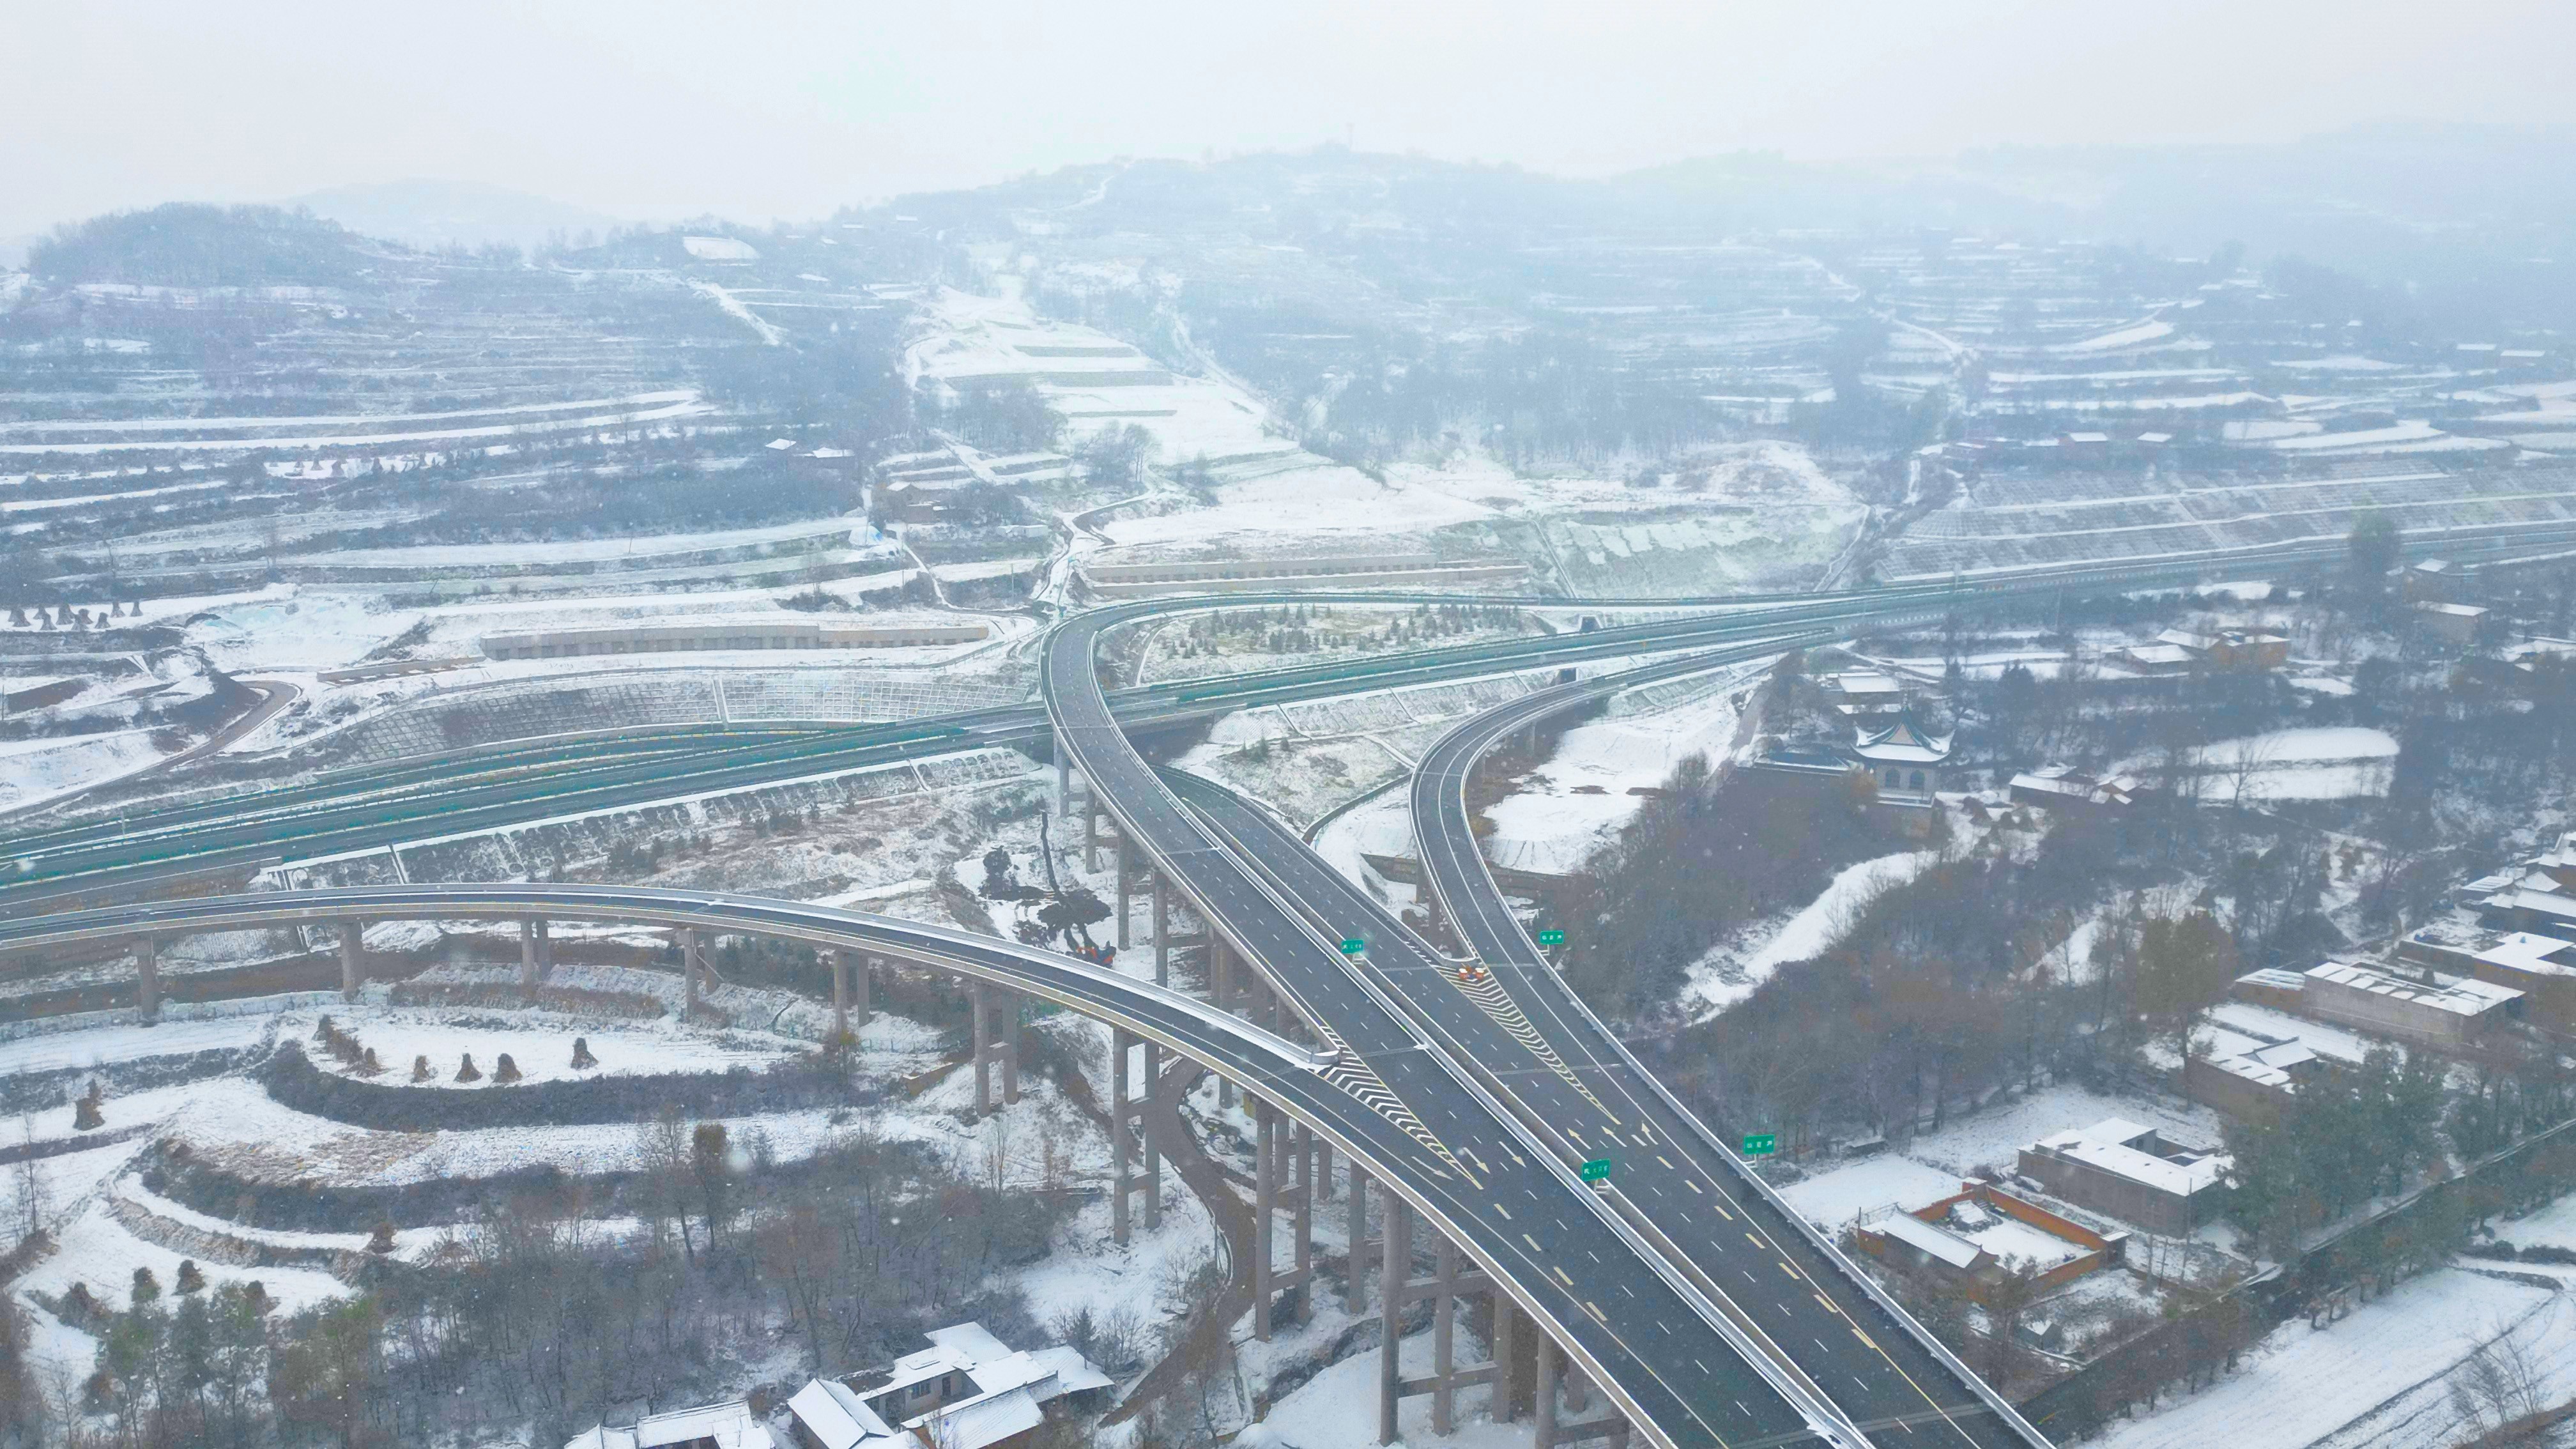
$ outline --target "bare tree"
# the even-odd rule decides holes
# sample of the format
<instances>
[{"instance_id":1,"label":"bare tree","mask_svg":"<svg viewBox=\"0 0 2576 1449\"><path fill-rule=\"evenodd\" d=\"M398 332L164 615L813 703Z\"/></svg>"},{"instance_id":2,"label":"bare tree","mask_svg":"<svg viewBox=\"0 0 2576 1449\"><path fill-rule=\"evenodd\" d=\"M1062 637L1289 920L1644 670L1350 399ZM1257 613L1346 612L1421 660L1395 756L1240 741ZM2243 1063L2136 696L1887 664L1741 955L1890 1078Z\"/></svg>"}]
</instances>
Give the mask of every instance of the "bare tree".
<instances>
[{"instance_id":1,"label":"bare tree","mask_svg":"<svg viewBox=\"0 0 2576 1449\"><path fill-rule=\"evenodd\" d=\"M1003 1191L1007 1186L1014 1153L1014 1130L1010 1113L998 1110L990 1115L982 1146L982 1158L988 1185L995 1192Z\"/></svg>"},{"instance_id":2,"label":"bare tree","mask_svg":"<svg viewBox=\"0 0 2576 1449\"><path fill-rule=\"evenodd\" d=\"M34 1150L34 1120L31 1112L21 1112L20 1121L24 1153L18 1165L15 1213L25 1237L32 1237L42 1231L47 1211L44 1180L40 1160Z\"/></svg>"},{"instance_id":3,"label":"bare tree","mask_svg":"<svg viewBox=\"0 0 2576 1449\"><path fill-rule=\"evenodd\" d=\"M2464 1361L2452 1378L2449 1390L2451 1404L2466 1424L2475 1426L2484 1445L2532 1442L2539 1429L2526 1423L2550 1404L2548 1371L2510 1325L2498 1325L2487 1341ZM2509 1438L2495 1437L2495 1432L2521 1425L2522 1431Z\"/></svg>"}]
</instances>

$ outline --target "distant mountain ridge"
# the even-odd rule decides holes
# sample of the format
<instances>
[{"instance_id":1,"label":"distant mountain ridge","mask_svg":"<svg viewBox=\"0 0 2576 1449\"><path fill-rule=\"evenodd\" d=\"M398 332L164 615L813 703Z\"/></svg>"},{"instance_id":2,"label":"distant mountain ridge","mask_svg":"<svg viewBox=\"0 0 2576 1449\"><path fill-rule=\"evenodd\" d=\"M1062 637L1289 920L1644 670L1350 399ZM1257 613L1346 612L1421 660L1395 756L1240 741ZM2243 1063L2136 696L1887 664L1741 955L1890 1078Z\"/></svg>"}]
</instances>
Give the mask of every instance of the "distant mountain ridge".
<instances>
[{"instance_id":1,"label":"distant mountain ridge","mask_svg":"<svg viewBox=\"0 0 2576 1449\"><path fill-rule=\"evenodd\" d=\"M625 223L618 218L530 193L477 182L418 178L329 188L286 199L279 205L308 211L358 233L429 250L454 245L476 248L495 243L530 248L558 241L578 241L585 232L601 237Z\"/></svg>"}]
</instances>

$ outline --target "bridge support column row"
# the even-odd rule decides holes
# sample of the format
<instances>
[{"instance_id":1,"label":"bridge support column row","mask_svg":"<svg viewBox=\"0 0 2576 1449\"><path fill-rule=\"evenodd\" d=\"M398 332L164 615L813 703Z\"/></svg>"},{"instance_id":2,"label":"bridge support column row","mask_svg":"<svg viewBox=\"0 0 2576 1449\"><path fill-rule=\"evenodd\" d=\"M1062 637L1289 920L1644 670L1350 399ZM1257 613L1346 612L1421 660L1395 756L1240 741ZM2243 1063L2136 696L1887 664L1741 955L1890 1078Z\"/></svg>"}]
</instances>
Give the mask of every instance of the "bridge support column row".
<instances>
[{"instance_id":1,"label":"bridge support column row","mask_svg":"<svg viewBox=\"0 0 2576 1449\"><path fill-rule=\"evenodd\" d=\"M1087 874L1098 872L1099 825L1101 813L1095 793L1086 792L1085 810L1084 869Z\"/></svg>"},{"instance_id":2,"label":"bridge support column row","mask_svg":"<svg viewBox=\"0 0 2576 1449\"><path fill-rule=\"evenodd\" d=\"M1271 1337L1274 1294L1308 1285L1313 1278L1312 1249L1314 1203L1312 1133L1305 1125L1289 1123L1266 1099L1255 1099L1256 1237L1253 1267L1254 1335L1265 1343ZM1277 1267L1275 1238L1279 1211L1289 1211L1293 1238L1292 1267L1284 1272Z\"/></svg>"},{"instance_id":3,"label":"bridge support column row","mask_svg":"<svg viewBox=\"0 0 2576 1449\"><path fill-rule=\"evenodd\" d=\"M978 981L970 985L976 1111L980 1116L993 1110L990 1081L991 1065L998 1060L1002 1068L1004 1105L1020 1101L1018 1066L1020 1036L1018 996ZM994 1041L993 1020L998 1011L1001 1021L1000 1041Z\"/></svg>"},{"instance_id":4,"label":"bridge support column row","mask_svg":"<svg viewBox=\"0 0 2576 1449\"><path fill-rule=\"evenodd\" d=\"M1442 1235L1436 1244L1432 1276L1413 1276L1413 1210L1387 1192L1381 1262L1380 1444L1393 1443L1398 1436L1398 1405L1403 1398L1428 1393L1433 1399L1433 1431L1444 1436L1455 1431L1457 1390L1481 1384L1488 1386L1489 1411L1495 1422L1510 1422L1518 1408L1513 1375L1520 1311L1489 1275L1463 1262L1455 1244ZM1492 1356L1482 1363L1460 1366L1455 1359L1456 1321L1460 1298L1486 1294L1493 1305ZM1427 1299L1433 1304L1433 1372L1428 1378L1407 1379L1402 1376L1399 1354L1405 1309L1412 1303ZM1350 1303L1359 1302L1361 1236L1365 1223L1366 1175L1354 1165L1351 1200L1354 1247ZM1540 1334L1541 1353L1551 1352L1553 1345ZM1543 1373L1553 1373L1552 1360L1543 1360ZM1551 1444L1542 1428L1541 1444Z\"/></svg>"},{"instance_id":5,"label":"bridge support column row","mask_svg":"<svg viewBox=\"0 0 2576 1449\"><path fill-rule=\"evenodd\" d=\"M1141 1191L1144 1196L1144 1226L1150 1231L1159 1225L1161 1160L1159 1148L1141 1122L1147 1104L1159 1086L1162 1049L1158 1043L1140 1040L1126 1031L1113 1028L1110 1063L1112 1084L1111 1128L1114 1156L1113 1197L1113 1237L1121 1247L1130 1242L1130 1195ZM1143 1097L1130 1094L1131 1051L1140 1044L1143 1048ZM1142 1174L1133 1171L1141 1146Z\"/></svg>"}]
</instances>

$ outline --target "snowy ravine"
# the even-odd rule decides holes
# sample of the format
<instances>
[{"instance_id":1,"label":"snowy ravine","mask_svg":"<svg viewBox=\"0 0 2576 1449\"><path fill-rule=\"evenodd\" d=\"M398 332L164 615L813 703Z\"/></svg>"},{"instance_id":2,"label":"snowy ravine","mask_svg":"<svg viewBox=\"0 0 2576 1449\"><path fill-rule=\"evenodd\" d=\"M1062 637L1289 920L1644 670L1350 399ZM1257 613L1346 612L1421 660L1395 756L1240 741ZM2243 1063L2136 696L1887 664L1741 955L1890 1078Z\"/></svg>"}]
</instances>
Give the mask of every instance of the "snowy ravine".
<instances>
[{"instance_id":1,"label":"snowy ravine","mask_svg":"<svg viewBox=\"0 0 2576 1449\"><path fill-rule=\"evenodd\" d=\"M1759 923L1708 952L1689 968L1681 999L1693 1017L1711 1016L1749 995L1781 965L1814 957L1830 947L1877 895L1908 883L1941 858L1938 851L1909 851L1873 858L1842 869L1816 899L1781 922Z\"/></svg>"}]
</instances>

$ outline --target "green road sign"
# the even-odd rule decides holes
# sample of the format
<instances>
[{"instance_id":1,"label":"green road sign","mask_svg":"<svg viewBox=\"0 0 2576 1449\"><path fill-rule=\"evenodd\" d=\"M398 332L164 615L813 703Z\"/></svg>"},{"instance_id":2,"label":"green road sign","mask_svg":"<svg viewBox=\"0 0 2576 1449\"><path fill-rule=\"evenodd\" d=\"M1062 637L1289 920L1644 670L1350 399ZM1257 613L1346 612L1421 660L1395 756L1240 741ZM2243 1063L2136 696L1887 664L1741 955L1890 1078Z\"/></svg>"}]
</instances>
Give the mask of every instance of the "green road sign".
<instances>
[{"instance_id":1,"label":"green road sign","mask_svg":"<svg viewBox=\"0 0 2576 1449\"><path fill-rule=\"evenodd\" d=\"M1748 1157L1772 1155L1776 1153L1776 1134L1768 1133L1746 1134L1742 1140L1742 1154Z\"/></svg>"},{"instance_id":2,"label":"green road sign","mask_svg":"<svg viewBox=\"0 0 2576 1449\"><path fill-rule=\"evenodd\" d=\"M1538 931L1535 938L1538 944L1544 947L1554 947L1563 945L1566 939L1566 932L1557 928Z\"/></svg>"},{"instance_id":3,"label":"green road sign","mask_svg":"<svg viewBox=\"0 0 2576 1449\"><path fill-rule=\"evenodd\" d=\"M1356 955L1366 951L1366 943L1363 939L1355 938L1348 938L1340 941L1340 950L1346 955Z\"/></svg>"},{"instance_id":4,"label":"green road sign","mask_svg":"<svg viewBox=\"0 0 2576 1449\"><path fill-rule=\"evenodd\" d=\"M1582 1163L1579 1169L1579 1178L1586 1183L1596 1183L1609 1179L1613 1170L1612 1159L1590 1159Z\"/></svg>"}]
</instances>

